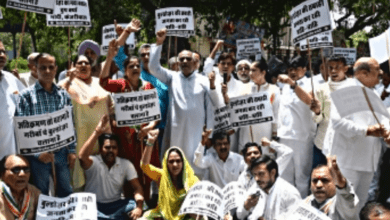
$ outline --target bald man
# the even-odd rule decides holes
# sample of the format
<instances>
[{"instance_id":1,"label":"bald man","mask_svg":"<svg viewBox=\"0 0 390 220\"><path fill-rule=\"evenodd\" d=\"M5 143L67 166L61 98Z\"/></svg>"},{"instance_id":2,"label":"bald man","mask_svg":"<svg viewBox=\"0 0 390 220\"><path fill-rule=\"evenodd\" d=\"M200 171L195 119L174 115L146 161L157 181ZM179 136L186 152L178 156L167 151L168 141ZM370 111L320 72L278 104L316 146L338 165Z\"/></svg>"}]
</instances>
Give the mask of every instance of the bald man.
<instances>
[{"instance_id":1,"label":"bald man","mask_svg":"<svg viewBox=\"0 0 390 220\"><path fill-rule=\"evenodd\" d=\"M388 134L376 121L371 112L360 112L341 118L333 103L332 105L331 115L330 123L325 138L324 147L323 151L325 155L329 154L336 155L339 163L340 170L344 175L352 184L359 199L359 211L363 206L367 199L369 186L377 166L381 149L381 137L388 138ZM380 80L382 72L377 61L372 58L362 57L354 64L354 78L351 82L351 86L363 86L372 89ZM389 121L384 116L378 115L379 119L383 125L388 125ZM356 213L355 219L358 219L358 213Z\"/></svg>"},{"instance_id":2,"label":"bald man","mask_svg":"<svg viewBox=\"0 0 390 220\"><path fill-rule=\"evenodd\" d=\"M206 125L208 129L213 128L213 110L211 100L219 100L215 88L211 90L209 80L204 76L194 73L196 66L192 51L185 50L181 51L178 56L180 72L177 72L161 67L160 61L162 46L167 33L165 28L157 32L156 44L151 46L149 68L151 74L169 87L169 105L167 119L161 151L161 155L164 155L165 150L172 146L179 146L183 151L198 177L202 178L204 171L194 166L194 153L201 139L204 125Z\"/></svg>"}]
</instances>

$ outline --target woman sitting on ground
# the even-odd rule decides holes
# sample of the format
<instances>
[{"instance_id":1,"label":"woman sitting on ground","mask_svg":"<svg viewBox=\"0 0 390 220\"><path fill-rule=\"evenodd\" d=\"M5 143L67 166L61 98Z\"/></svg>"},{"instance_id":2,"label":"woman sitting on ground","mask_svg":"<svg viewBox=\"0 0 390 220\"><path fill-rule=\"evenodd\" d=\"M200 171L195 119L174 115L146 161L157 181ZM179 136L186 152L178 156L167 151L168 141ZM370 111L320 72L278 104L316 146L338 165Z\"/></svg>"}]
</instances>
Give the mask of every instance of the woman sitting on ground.
<instances>
[{"instance_id":1,"label":"woman sitting on ground","mask_svg":"<svg viewBox=\"0 0 390 220\"><path fill-rule=\"evenodd\" d=\"M141 160L141 167L144 173L159 184L159 193L158 204L156 208L147 212L143 216L145 220L154 219L165 219L174 220L191 219L193 216L178 215L181 205L187 193L191 187L199 181L195 175L193 170L186 159L184 153L177 147L172 147L167 150L164 157L162 165L162 169L157 168L150 164L149 164L153 149L153 146L158 136L158 130L149 131L149 137L147 142L145 151Z\"/></svg>"}]
</instances>

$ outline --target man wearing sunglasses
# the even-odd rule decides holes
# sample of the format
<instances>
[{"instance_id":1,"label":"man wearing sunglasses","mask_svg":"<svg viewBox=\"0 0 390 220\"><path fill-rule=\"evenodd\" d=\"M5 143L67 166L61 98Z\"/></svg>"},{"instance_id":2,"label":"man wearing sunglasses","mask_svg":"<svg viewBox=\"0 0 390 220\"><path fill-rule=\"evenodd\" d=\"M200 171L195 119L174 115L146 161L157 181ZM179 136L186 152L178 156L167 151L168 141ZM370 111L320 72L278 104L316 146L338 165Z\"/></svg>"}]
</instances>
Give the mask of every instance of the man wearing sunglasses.
<instances>
[{"instance_id":1,"label":"man wearing sunglasses","mask_svg":"<svg viewBox=\"0 0 390 220\"><path fill-rule=\"evenodd\" d=\"M177 146L181 147L188 160L198 176L203 177L203 170L195 167L193 163L194 153L198 145L201 140L203 128L205 124L209 129L213 127L212 109L212 105L211 101L217 99L215 90L211 89L209 80L204 75L193 73L196 67L192 52L187 50L181 51L178 56L180 71L178 72L161 67L160 61L162 46L167 34L167 30L163 29L157 32L157 39L156 44L151 46L149 69L151 73L162 82L168 86L169 90L169 108L168 117L163 139L161 153L163 154L168 147L173 146Z\"/></svg>"},{"instance_id":2,"label":"man wearing sunglasses","mask_svg":"<svg viewBox=\"0 0 390 220\"><path fill-rule=\"evenodd\" d=\"M28 183L30 176L30 166L28 160L22 156L18 155L9 155L4 157L0 162L0 176L2 181L0 181L0 219L14 220L16 219L31 220L35 219L35 215L37 208L39 196L41 192L34 186Z\"/></svg>"}]
</instances>

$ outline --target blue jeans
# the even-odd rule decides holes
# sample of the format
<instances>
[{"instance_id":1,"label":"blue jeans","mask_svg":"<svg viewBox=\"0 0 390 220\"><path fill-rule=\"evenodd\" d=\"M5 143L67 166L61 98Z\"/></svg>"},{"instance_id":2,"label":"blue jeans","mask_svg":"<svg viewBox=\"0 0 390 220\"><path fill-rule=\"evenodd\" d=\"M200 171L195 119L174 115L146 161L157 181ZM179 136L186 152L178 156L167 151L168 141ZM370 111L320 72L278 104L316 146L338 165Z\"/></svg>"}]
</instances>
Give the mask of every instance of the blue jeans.
<instances>
[{"instance_id":1,"label":"blue jeans","mask_svg":"<svg viewBox=\"0 0 390 220\"><path fill-rule=\"evenodd\" d=\"M114 202L108 203L101 203L97 202L98 214L98 219L101 220L111 219L122 220L128 219L128 217L127 213L131 211L136 208L136 203L133 199L127 198L125 199L121 199Z\"/></svg>"},{"instance_id":2,"label":"blue jeans","mask_svg":"<svg viewBox=\"0 0 390 220\"><path fill-rule=\"evenodd\" d=\"M63 148L54 154L55 156L55 168L57 185L56 188L56 193L58 197L65 197L69 196L72 192L72 188L70 184L70 172L68 166L68 161L67 157L69 152L67 148ZM52 164L50 163L45 164L40 161L34 156L27 156L31 166L31 174L33 178L33 183L44 195L48 195L49 187L49 179L52 174Z\"/></svg>"}]
</instances>

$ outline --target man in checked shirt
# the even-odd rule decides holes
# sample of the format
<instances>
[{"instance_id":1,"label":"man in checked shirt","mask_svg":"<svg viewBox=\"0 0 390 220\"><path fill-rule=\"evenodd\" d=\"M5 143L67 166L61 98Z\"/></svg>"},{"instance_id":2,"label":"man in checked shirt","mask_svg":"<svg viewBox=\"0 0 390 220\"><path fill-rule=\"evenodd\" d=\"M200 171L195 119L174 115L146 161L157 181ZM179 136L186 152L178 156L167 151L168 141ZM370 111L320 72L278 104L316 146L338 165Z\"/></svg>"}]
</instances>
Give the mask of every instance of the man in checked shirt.
<instances>
[{"instance_id":1,"label":"man in checked shirt","mask_svg":"<svg viewBox=\"0 0 390 220\"><path fill-rule=\"evenodd\" d=\"M34 85L22 91L20 98L17 103L15 116L29 116L50 113L60 110L68 106L72 106L71 100L67 92L61 89L56 85L53 82L57 69L55 59L51 54L41 53L35 59L35 63L37 67L38 76L38 80ZM43 194L48 195L49 187L49 178L52 171L51 161L52 163L54 161L57 180L57 184L56 188L58 197L65 197L72 193L72 188L70 184L70 173L69 168L73 168L76 159L75 148L75 144L71 144L64 148L51 152L40 153L27 157L31 165L31 173L33 177L33 181L35 186L42 191Z\"/></svg>"}]
</instances>

